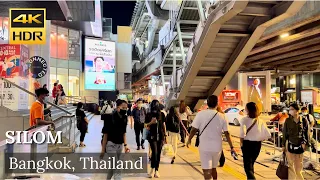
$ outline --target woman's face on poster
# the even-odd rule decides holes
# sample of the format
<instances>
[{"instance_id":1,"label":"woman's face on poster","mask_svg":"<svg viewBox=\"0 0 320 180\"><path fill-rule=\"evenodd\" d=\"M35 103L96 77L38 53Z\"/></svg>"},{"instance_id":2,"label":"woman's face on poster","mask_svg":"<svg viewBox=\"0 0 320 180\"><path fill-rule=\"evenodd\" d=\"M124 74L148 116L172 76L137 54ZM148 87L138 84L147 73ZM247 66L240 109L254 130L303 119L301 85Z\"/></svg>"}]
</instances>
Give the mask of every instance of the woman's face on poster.
<instances>
[{"instance_id":1,"label":"woman's face on poster","mask_svg":"<svg viewBox=\"0 0 320 180\"><path fill-rule=\"evenodd\" d=\"M97 58L95 62L95 68L96 72L102 72L104 66L104 62L102 58Z\"/></svg>"},{"instance_id":2,"label":"woman's face on poster","mask_svg":"<svg viewBox=\"0 0 320 180\"><path fill-rule=\"evenodd\" d=\"M253 83L255 84L253 85L257 85L256 86L260 84L260 80L259 79L255 79Z\"/></svg>"}]
</instances>

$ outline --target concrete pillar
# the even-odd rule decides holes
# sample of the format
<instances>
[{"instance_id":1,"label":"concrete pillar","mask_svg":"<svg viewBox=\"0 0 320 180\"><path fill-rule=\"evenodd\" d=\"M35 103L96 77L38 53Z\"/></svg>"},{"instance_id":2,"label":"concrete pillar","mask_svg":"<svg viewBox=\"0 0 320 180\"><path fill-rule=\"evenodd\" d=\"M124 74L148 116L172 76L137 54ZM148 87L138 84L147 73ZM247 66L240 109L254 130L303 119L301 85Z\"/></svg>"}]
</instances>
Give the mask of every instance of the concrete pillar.
<instances>
[{"instance_id":1,"label":"concrete pillar","mask_svg":"<svg viewBox=\"0 0 320 180\"><path fill-rule=\"evenodd\" d=\"M301 97L302 83L302 76L301 74L297 74L296 77L296 101L300 100L298 101L301 102Z\"/></svg>"}]
</instances>

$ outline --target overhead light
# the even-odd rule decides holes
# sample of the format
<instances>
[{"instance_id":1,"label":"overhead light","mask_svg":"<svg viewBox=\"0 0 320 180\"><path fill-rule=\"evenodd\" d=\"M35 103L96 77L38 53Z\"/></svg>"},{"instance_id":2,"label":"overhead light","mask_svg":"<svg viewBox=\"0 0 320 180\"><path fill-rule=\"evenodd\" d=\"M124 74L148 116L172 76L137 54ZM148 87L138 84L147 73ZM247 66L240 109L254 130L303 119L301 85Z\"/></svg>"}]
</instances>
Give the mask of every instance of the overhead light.
<instances>
[{"instance_id":1,"label":"overhead light","mask_svg":"<svg viewBox=\"0 0 320 180\"><path fill-rule=\"evenodd\" d=\"M290 84L295 84L295 79L290 79Z\"/></svg>"},{"instance_id":2,"label":"overhead light","mask_svg":"<svg viewBox=\"0 0 320 180\"><path fill-rule=\"evenodd\" d=\"M165 82L166 85L169 85L171 83L169 82Z\"/></svg>"},{"instance_id":3,"label":"overhead light","mask_svg":"<svg viewBox=\"0 0 320 180\"><path fill-rule=\"evenodd\" d=\"M59 35L62 37L60 38L64 38L65 37L64 34Z\"/></svg>"},{"instance_id":4,"label":"overhead light","mask_svg":"<svg viewBox=\"0 0 320 180\"><path fill-rule=\"evenodd\" d=\"M281 38L285 38L289 36L289 33L285 33L280 35Z\"/></svg>"},{"instance_id":5,"label":"overhead light","mask_svg":"<svg viewBox=\"0 0 320 180\"><path fill-rule=\"evenodd\" d=\"M179 53L175 55L177 56L175 57L181 57L183 55ZM170 56L174 56L173 52L172 54L171 52Z\"/></svg>"}]
</instances>

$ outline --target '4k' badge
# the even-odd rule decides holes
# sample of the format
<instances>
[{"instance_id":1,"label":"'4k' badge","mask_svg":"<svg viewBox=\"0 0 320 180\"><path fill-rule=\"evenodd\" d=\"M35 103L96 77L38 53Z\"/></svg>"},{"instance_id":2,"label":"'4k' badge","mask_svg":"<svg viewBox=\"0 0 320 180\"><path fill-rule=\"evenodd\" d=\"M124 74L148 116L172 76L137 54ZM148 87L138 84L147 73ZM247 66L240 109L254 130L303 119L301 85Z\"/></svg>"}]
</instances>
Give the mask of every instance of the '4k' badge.
<instances>
[{"instance_id":1,"label":"'4k' badge","mask_svg":"<svg viewBox=\"0 0 320 180\"><path fill-rule=\"evenodd\" d=\"M43 8L11 8L10 11L10 44L45 44L46 42L46 10Z\"/></svg>"}]
</instances>

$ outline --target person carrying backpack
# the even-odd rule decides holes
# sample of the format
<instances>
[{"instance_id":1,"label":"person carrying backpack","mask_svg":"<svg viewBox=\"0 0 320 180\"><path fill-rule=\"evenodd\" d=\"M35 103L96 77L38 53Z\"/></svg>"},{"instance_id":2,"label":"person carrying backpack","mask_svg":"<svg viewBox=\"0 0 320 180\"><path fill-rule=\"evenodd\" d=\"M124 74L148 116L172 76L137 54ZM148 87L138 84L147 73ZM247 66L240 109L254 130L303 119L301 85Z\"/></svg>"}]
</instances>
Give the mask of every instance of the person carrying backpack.
<instances>
[{"instance_id":1,"label":"person carrying backpack","mask_svg":"<svg viewBox=\"0 0 320 180\"><path fill-rule=\"evenodd\" d=\"M137 105L137 107L133 109L133 110L131 114L133 116L134 122L134 126L135 134L136 138L137 150L140 150L140 145L142 149L145 149L144 144L144 139L142 138L143 134L144 125L146 116L147 113L145 108L143 106L143 101L142 99L138 99L136 103ZM140 133L141 135L141 142L140 139Z\"/></svg>"},{"instance_id":2,"label":"person carrying backpack","mask_svg":"<svg viewBox=\"0 0 320 180\"><path fill-rule=\"evenodd\" d=\"M168 136L170 144L173 146L174 155L172 159L171 164L173 164L175 159L176 153L177 155L178 139L180 131L180 122L177 107L172 106L169 111L169 113L166 118L166 128L168 132Z\"/></svg>"}]
</instances>

